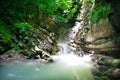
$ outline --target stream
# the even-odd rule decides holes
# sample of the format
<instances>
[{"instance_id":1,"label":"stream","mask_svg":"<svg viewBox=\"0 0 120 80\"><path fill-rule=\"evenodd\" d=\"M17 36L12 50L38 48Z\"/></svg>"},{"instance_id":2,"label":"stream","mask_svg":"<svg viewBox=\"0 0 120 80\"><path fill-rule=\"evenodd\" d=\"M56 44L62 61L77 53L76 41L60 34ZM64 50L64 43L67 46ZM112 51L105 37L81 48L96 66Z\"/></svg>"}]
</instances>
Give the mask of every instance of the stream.
<instances>
[{"instance_id":1,"label":"stream","mask_svg":"<svg viewBox=\"0 0 120 80\"><path fill-rule=\"evenodd\" d=\"M49 63L42 63L35 61L23 61L25 62L20 61L16 61L9 63L7 63L0 65L0 80L94 80L94 78L91 72L91 71L93 68L93 66L91 60L90 55L85 55L81 57L79 57L71 53L67 54L67 50L69 53L69 49L65 42L63 46L63 42L62 44L60 44L62 48L60 48L62 49L58 52L62 54L57 55L53 55L52 57L54 61L55 62Z\"/></svg>"},{"instance_id":2,"label":"stream","mask_svg":"<svg viewBox=\"0 0 120 80\"><path fill-rule=\"evenodd\" d=\"M93 64L91 59L91 55L89 54L81 56L81 57L74 54L75 47L71 47L65 40L63 41L58 43L58 45L60 49L60 50L57 54L59 55L53 55L51 56L54 61L54 62L47 63L43 63L36 61L32 60L24 61L17 61L6 63L0 65L0 80L94 80L94 76L92 74ZM72 38L74 38L75 34L71 33L72 34L73 34ZM74 28L73 30L75 31L76 29Z\"/></svg>"}]
</instances>

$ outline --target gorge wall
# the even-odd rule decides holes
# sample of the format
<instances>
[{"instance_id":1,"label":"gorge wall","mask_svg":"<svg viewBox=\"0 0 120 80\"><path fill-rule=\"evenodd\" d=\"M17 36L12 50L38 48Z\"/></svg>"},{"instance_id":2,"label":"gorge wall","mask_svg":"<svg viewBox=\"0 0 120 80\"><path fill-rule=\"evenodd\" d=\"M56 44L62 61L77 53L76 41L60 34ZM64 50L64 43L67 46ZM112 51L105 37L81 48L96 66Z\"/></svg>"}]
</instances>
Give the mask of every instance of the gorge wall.
<instances>
[{"instance_id":1,"label":"gorge wall","mask_svg":"<svg viewBox=\"0 0 120 80\"><path fill-rule=\"evenodd\" d=\"M119 23L120 19L120 9L119 11L120 5L119 3L120 1L116 0L115 1L107 0L96 0L92 2L83 2L82 5L81 9L80 16L78 16L76 21L81 18L80 22L78 22L82 25L79 25L79 30L76 34L76 37L74 38L74 42L78 44L79 45L81 45L86 51L90 51L93 50L97 52L106 52L104 53L108 52L110 53L114 51L115 52L119 53L120 49L120 21ZM83 7L86 6L85 8Z\"/></svg>"}]
</instances>

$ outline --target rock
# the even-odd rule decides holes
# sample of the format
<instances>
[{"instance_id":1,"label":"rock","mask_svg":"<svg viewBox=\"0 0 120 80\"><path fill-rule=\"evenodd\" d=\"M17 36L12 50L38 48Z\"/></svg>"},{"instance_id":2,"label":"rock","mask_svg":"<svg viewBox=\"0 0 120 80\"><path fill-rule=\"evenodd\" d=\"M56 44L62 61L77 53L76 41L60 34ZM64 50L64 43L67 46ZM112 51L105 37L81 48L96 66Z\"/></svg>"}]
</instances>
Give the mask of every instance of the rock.
<instances>
[{"instance_id":1,"label":"rock","mask_svg":"<svg viewBox=\"0 0 120 80\"><path fill-rule=\"evenodd\" d=\"M102 43L97 45L93 44L86 45L87 48L96 49L107 49L108 48L109 49L114 48L118 49L116 48L119 48L119 46L111 41L107 41L106 43Z\"/></svg>"},{"instance_id":2,"label":"rock","mask_svg":"<svg viewBox=\"0 0 120 80\"><path fill-rule=\"evenodd\" d=\"M9 52L11 53L11 57L8 56L7 53L5 53L1 55L0 56L0 64L6 62L11 62L16 60L23 61L27 59L27 57L25 55L21 54L21 51L16 51L13 49L12 48Z\"/></svg>"},{"instance_id":3,"label":"rock","mask_svg":"<svg viewBox=\"0 0 120 80\"><path fill-rule=\"evenodd\" d=\"M90 30L86 35L88 36L85 37L85 41L88 42L92 42L100 38L110 37L110 36L114 34L114 30L112 26L109 22L108 19L103 19L98 22L92 25L92 30Z\"/></svg>"},{"instance_id":4,"label":"rock","mask_svg":"<svg viewBox=\"0 0 120 80\"><path fill-rule=\"evenodd\" d=\"M83 47L87 48L89 50L95 50L96 52L96 49L98 53L102 51L105 52L110 52L114 50L118 50L119 49L120 51L119 46L119 44L115 43L114 40L116 40L111 37L115 34L115 31L113 27L108 20L108 18L104 19L102 19L96 23L91 25L92 26L89 31L89 29L88 28L86 32L86 29L83 29L78 32L76 36L75 41L77 44L83 45ZM119 40L118 38L116 42L119 42Z\"/></svg>"},{"instance_id":5,"label":"rock","mask_svg":"<svg viewBox=\"0 0 120 80\"><path fill-rule=\"evenodd\" d=\"M49 59L46 61L50 62L54 62L55 61L51 58L47 58Z\"/></svg>"},{"instance_id":6,"label":"rock","mask_svg":"<svg viewBox=\"0 0 120 80\"><path fill-rule=\"evenodd\" d=\"M91 23L93 22L85 20L86 18L83 14L83 13L87 14L89 9L86 9L90 7L86 7L87 3L86 5L82 5L81 10L81 15L78 17L81 18L83 23L89 23L87 24L86 25L87 26L88 26L87 32L86 30L85 25L80 25L83 27L79 30L76 34L76 38L74 39L76 43L77 43L84 46L85 47L90 50L96 50L97 48L98 53L103 52L111 53L112 51L114 54L114 51L119 50L118 53L120 52L120 25L119 20L120 22L120 11L119 7L120 7L119 3L120 1L116 0L115 1L107 0L102 0L106 2L106 3L110 3L111 9L110 14L109 12L108 17L104 18L103 18L97 22L95 23ZM105 4L101 1L97 0L96 2L95 0L95 5L98 5L98 3ZM90 8L92 8L97 7L93 5L91 6L94 6Z\"/></svg>"},{"instance_id":7,"label":"rock","mask_svg":"<svg viewBox=\"0 0 120 80\"><path fill-rule=\"evenodd\" d=\"M36 55L35 58L36 59L40 59L40 55Z\"/></svg>"},{"instance_id":8,"label":"rock","mask_svg":"<svg viewBox=\"0 0 120 80\"><path fill-rule=\"evenodd\" d=\"M116 68L113 72L113 76L117 78L120 78L120 68Z\"/></svg>"},{"instance_id":9,"label":"rock","mask_svg":"<svg viewBox=\"0 0 120 80\"><path fill-rule=\"evenodd\" d=\"M110 14L109 13L109 18L110 22L113 26L117 32L120 32L120 21L119 23L120 19L120 8L119 10L120 6L120 3L119 5L120 1L118 0L113 0L115 1L109 0L108 0L111 4L112 10Z\"/></svg>"},{"instance_id":10,"label":"rock","mask_svg":"<svg viewBox=\"0 0 120 80\"><path fill-rule=\"evenodd\" d=\"M94 50L90 50L89 53L94 54L96 52Z\"/></svg>"}]
</instances>

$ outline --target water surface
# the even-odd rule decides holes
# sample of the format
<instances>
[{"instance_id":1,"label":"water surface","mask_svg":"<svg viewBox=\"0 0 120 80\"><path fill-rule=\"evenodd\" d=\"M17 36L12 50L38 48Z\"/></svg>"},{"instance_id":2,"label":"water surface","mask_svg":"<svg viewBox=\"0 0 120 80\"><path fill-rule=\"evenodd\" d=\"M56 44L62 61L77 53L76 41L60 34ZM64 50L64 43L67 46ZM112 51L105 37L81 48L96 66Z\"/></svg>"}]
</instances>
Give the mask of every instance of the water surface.
<instances>
[{"instance_id":1,"label":"water surface","mask_svg":"<svg viewBox=\"0 0 120 80\"><path fill-rule=\"evenodd\" d=\"M48 63L44 64L39 62L33 61L24 61L26 62L17 61L0 65L0 80L94 80L94 78L92 74L91 73L91 64L86 62L83 61L85 60L79 59L78 60L76 56L68 55L63 55L59 56L53 56L53 59L56 61L52 63ZM77 60L72 60L76 57Z\"/></svg>"}]
</instances>

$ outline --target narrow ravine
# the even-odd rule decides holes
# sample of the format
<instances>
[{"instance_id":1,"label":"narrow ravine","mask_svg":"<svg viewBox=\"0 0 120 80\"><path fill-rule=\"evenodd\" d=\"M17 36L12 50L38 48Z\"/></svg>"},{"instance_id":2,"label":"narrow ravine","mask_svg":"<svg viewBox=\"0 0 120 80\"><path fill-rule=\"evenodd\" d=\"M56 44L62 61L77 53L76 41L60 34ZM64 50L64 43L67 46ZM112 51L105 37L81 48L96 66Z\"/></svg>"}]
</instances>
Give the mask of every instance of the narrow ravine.
<instances>
[{"instance_id":1,"label":"narrow ravine","mask_svg":"<svg viewBox=\"0 0 120 80\"><path fill-rule=\"evenodd\" d=\"M74 40L76 37L76 36L80 29L82 29L85 23L84 18L86 18L86 15L88 11L92 4L88 5L90 6L84 5L86 6L82 6L81 15L77 17L78 19L79 17L80 21L76 21L75 24L72 29L68 30L69 31L67 35L68 36L61 35L64 36L62 37L67 39L60 39L58 42L59 51L55 54L57 55L52 55L51 57L53 60L53 62L43 63L40 62L35 60L35 61L30 60L24 61L14 61L9 63L1 64L0 67L0 72L1 72L0 76L0 80L95 80L93 75L92 74L92 70L94 67L94 63L92 61L91 54L86 54L82 49L82 48L75 43ZM89 9L86 9L87 8Z\"/></svg>"},{"instance_id":2,"label":"narrow ravine","mask_svg":"<svg viewBox=\"0 0 120 80\"><path fill-rule=\"evenodd\" d=\"M0 80L120 80L120 4L120 0L62 0L1 0L0 5Z\"/></svg>"},{"instance_id":3,"label":"narrow ravine","mask_svg":"<svg viewBox=\"0 0 120 80\"><path fill-rule=\"evenodd\" d=\"M85 55L81 56L75 55L76 48L76 44L69 42L72 40L61 40L58 44L59 48L59 52L55 55L51 56L54 61L55 62L49 63L41 63L37 61L16 61L9 63L7 63L0 65L0 73L1 71L0 78L1 78L0 80L94 80L94 76L92 74L93 64L91 59L91 55Z\"/></svg>"}]
</instances>

